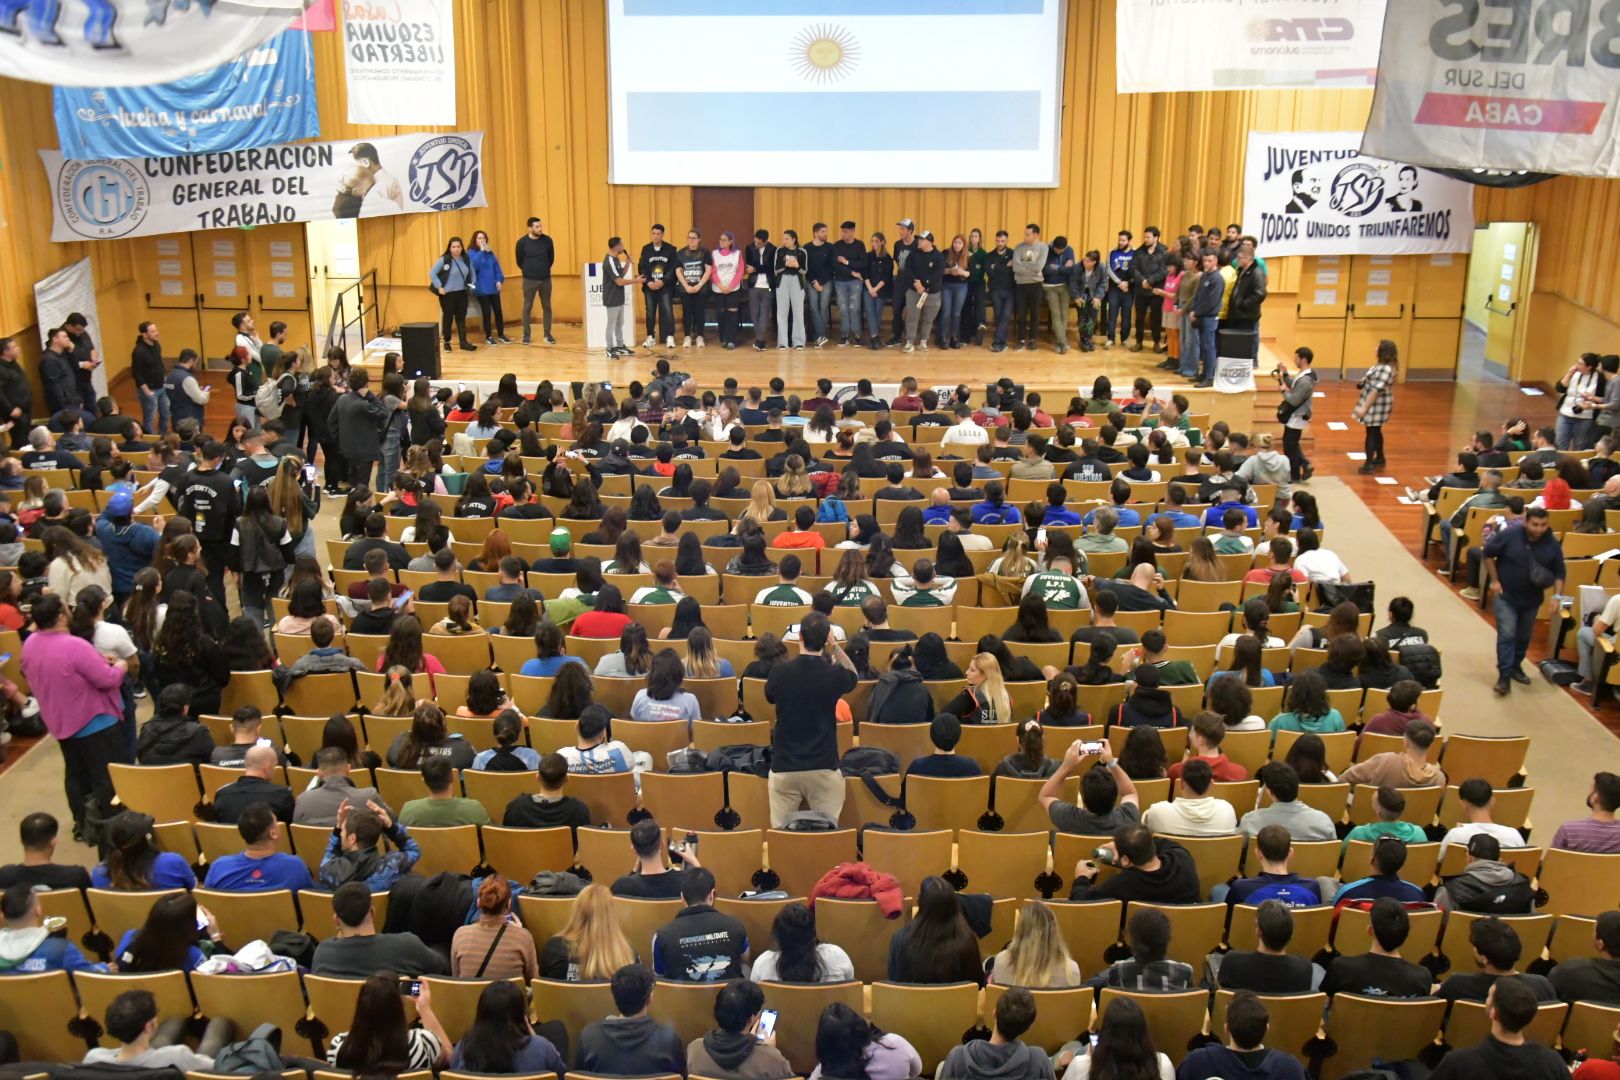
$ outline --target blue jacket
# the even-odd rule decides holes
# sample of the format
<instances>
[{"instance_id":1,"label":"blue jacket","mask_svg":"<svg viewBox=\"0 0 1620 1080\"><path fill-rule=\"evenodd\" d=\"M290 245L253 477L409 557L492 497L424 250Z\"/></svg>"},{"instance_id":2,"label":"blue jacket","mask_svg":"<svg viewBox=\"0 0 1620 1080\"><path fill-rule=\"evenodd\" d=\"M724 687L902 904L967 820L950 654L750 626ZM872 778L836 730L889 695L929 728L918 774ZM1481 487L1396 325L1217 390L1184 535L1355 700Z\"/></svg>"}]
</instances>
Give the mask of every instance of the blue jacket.
<instances>
[{"instance_id":1,"label":"blue jacket","mask_svg":"<svg viewBox=\"0 0 1620 1080\"><path fill-rule=\"evenodd\" d=\"M1332 902L1336 905L1350 901L1390 898L1402 903L1427 903L1427 897L1422 889L1395 876L1372 875L1344 884L1335 895Z\"/></svg>"},{"instance_id":2,"label":"blue jacket","mask_svg":"<svg viewBox=\"0 0 1620 1080\"><path fill-rule=\"evenodd\" d=\"M447 293L477 288L477 276L472 264L465 255L458 258L443 254L431 264L429 271L430 286L436 290L442 287Z\"/></svg>"},{"instance_id":3,"label":"blue jacket","mask_svg":"<svg viewBox=\"0 0 1620 1080\"><path fill-rule=\"evenodd\" d=\"M78 948L68 940L64 933L50 934L43 928L13 929L0 929L0 976L40 974L57 970L103 972L107 970L105 965L87 960Z\"/></svg>"},{"instance_id":4,"label":"blue jacket","mask_svg":"<svg viewBox=\"0 0 1620 1080\"><path fill-rule=\"evenodd\" d=\"M386 892L402 877L406 876L421 856L421 849L403 825L396 822L386 834L399 850L384 852L376 849L366 852L343 853L339 832L334 828L320 866L319 884L322 889L334 890L351 880L360 880L373 892ZM356 876L356 871L364 873L364 877Z\"/></svg>"},{"instance_id":5,"label":"blue jacket","mask_svg":"<svg viewBox=\"0 0 1620 1080\"><path fill-rule=\"evenodd\" d=\"M1147 520L1147 524L1151 525L1160 518L1170 518L1176 528L1189 528L1202 526L1203 522L1200 518L1182 511L1162 511L1150 516Z\"/></svg>"},{"instance_id":6,"label":"blue jacket","mask_svg":"<svg viewBox=\"0 0 1620 1080\"><path fill-rule=\"evenodd\" d=\"M228 892L261 892L285 889L293 891L313 888L313 882L307 866L296 856L277 852L265 858L252 858L243 853L226 855L210 863L204 887Z\"/></svg>"},{"instance_id":7,"label":"blue jacket","mask_svg":"<svg viewBox=\"0 0 1620 1080\"><path fill-rule=\"evenodd\" d=\"M133 577L143 568L149 566L159 538L157 531L148 525L134 522L119 526L104 514L96 520L94 532L97 540L106 555L115 595L129 594L133 588Z\"/></svg>"},{"instance_id":8,"label":"blue jacket","mask_svg":"<svg viewBox=\"0 0 1620 1080\"><path fill-rule=\"evenodd\" d=\"M1044 525L1077 525L1081 523L1081 517L1077 512L1065 506L1054 507L1049 504L1046 508L1042 521Z\"/></svg>"},{"instance_id":9,"label":"blue jacket","mask_svg":"<svg viewBox=\"0 0 1620 1080\"><path fill-rule=\"evenodd\" d=\"M1249 529L1258 527L1258 517L1257 512L1254 508L1242 503L1230 502L1224 502L1213 505L1205 512L1203 523L1206 527L1222 528L1224 516L1228 509L1238 509L1244 511Z\"/></svg>"},{"instance_id":10,"label":"blue jacket","mask_svg":"<svg viewBox=\"0 0 1620 1080\"><path fill-rule=\"evenodd\" d=\"M1202 273L1191 304L1191 312L1201 318L1218 318L1224 296L1225 283L1218 271L1214 273Z\"/></svg>"},{"instance_id":11,"label":"blue jacket","mask_svg":"<svg viewBox=\"0 0 1620 1080\"><path fill-rule=\"evenodd\" d=\"M1019 511L1012 504L1005 502L998 504L992 503L987 500L976 504L971 509L971 521L976 524L997 524L1018 523L1022 520Z\"/></svg>"},{"instance_id":12,"label":"blue jacket","mask_svg":"<svg viewBox=\"0 0 1620 1080\"><path fill-rule=\"evenodd\" d=\"M505 277L497 256L492 250L472 249L467 253L471 262L476 283L473 292L477 295L491 295L499 292L504 281Z\"/></svg>"},{"instance_id":13,"label":"blue jacket","mask_svg":"<svg viewBox=\"0 0 1620 1080\"><path fill-rule=\"evenodd\" d=\"M951 519L954 509L951 505L931 505L923 510L923 519L925 524L947 524Z\"/></svg>"}]
</instances>

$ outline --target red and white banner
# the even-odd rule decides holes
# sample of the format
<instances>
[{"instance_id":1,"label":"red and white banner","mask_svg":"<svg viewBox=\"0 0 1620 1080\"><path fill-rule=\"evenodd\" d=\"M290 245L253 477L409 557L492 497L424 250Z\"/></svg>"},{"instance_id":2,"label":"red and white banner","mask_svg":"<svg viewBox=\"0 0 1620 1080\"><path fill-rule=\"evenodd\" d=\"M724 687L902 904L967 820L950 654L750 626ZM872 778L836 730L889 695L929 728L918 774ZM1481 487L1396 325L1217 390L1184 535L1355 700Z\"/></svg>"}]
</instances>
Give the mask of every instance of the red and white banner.
<instances>
[{"instance_id":1,"label":"red and white banner","mask_svg":"<svg viewBox=\"0 0 1620 1080\"><path fill-rule=\"evenodd\" d=\"M1361 145L1362 153L1426 166L1620 177L1620 124L1615 113L1620 91L1620 7L1612 0L1517 0L1510 4L1452 0L1402 0L1387 7L1373 108Z\"/></svg>"}]
</instances>

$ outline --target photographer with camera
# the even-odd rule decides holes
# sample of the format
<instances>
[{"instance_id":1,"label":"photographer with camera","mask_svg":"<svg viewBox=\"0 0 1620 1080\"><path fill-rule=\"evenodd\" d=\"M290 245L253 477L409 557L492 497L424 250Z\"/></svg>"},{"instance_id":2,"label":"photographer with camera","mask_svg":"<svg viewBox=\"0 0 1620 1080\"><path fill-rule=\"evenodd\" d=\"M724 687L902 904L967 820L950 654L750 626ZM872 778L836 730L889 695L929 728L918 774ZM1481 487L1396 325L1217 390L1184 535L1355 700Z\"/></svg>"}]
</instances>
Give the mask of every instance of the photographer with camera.
<instances>
[{"instance_id":1,"label":"photographer with camera","mask_svg":"<svg viewBox=\"0 0 1620 1080\"><path fill-rule=\"evenodd\" d=\"M1109 742L1105 739L1092 744L1078 739L1071 743L1056 771L1045 782L1037 797L1055 828L1063 832L1081 835L1111 836L1121 826L1140 822L1140 811L1137 790L1131 778L1120 768ZM1093 755L1098 759L1080 780L1081 805L1077 806L1061 798L1065 782L1079 767L1082 760Z\"/></svg>"},{"instance_id":2,"label":"photographer with camera","mask_svg":"<svg viewBox=\"0 0 1620 1080\"><path fill-rule=\"evenodd\" d=\"M1273 374L1284 393L1283 401L1278 405L1277 419L1284 424L1284 452L1290 463L1292 481L1308 481L1314 473L1314 466L1304 455L1300 445L1304 431L1309 427L1317 378L1313 369L1314 353L1309 347L1301 346L1294 350L1298 371L1290 375L1285 361L1280 361Z\"/></svg>"}]
</instances>

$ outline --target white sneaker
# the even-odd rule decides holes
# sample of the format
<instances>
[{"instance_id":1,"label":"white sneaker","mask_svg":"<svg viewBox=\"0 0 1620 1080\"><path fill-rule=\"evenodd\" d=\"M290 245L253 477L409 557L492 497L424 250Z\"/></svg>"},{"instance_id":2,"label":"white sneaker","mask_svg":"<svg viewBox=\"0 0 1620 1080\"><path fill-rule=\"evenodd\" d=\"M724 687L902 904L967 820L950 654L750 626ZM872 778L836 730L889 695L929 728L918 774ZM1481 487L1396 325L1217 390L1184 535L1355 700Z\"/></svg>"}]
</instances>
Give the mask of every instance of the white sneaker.
<instances>
[{"instance_id":1,"label":"white sneaker","mask_svg":"<svg viewBox=\"0 0 1620 1080\"><path fill-rule=\"evenodd\" d=\"M27 699L22 709L21 716L25 719L30 719L37 718L40 713L40 707L36 698L30 695Z\"/></svg>"},{"instance_id":2,"label":"white sneaker","mask_svg":"<svg viewBox=\"0 0 1620 1080\"><path fill-rule=\"evenodd\" d=\"M929 346L926 340L925 340L920 343L920 349L923 351L928 351Z\"/></svg>"},{"instance_id":3,"label":"white sneaker","mask_svg":"<svg viewBox=\"0 0 1620 1080\"><path fill-rule=\"evenodd\" d=\"M905 344L903 351L907 353L912 353L916 351L915 346L909 342Z\"/></svg>"},{"instance_id":4,"label":"white sneaker","mask_svg":"<svg viewBox=\"0 0 1620 1080\"><path fill-rule=\"evenodd\" d=\"M645 339L643 343L643 348L652 348L655 346L656 342L655 338L649 334Z\"/></svg>"},{"instance_id":5,"label":"white sneaker","mask_svg":"<svg viewBox=\"0 0 1620 1080\"><path fill-rule=\"evenodd\" d=\"M691 348L693 343L691 336L684 336L682 346L684 348Z\"/></svg>"},{"instance_id":6,"label":"white sneaker","mask_svg":"<svg viewBox=\"0 0 1620 1080\"><path fill-rule=\"evenodd\" d=\"M705 342L703 336L699 335L695 339L695 344L697 348L705 348Z\"/></svg>"}]
</instances>

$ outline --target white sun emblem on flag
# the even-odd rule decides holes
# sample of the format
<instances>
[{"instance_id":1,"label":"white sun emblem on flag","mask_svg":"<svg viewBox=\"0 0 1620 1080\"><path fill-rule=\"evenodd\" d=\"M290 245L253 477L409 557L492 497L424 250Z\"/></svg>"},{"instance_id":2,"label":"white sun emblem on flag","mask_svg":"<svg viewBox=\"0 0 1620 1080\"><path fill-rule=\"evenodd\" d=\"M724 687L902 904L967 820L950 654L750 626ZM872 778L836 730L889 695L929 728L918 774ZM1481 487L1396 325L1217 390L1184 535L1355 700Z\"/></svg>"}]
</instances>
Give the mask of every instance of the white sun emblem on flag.
<instances>
[{"instance_id":1,"label":"white sun emblem on flag","mask_svg":"<svg viewBox=\"0 0 1620 1080\"><path fill-rule=\"evenodd\" d=\"M829 24L820 24L805 28L794 38L791 57L795 68L802 77L821 83L829 83L839 80L851 72L859 60L860 49L852 34L845 28Z\"/></svg>"}]
</instances>

